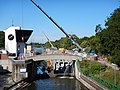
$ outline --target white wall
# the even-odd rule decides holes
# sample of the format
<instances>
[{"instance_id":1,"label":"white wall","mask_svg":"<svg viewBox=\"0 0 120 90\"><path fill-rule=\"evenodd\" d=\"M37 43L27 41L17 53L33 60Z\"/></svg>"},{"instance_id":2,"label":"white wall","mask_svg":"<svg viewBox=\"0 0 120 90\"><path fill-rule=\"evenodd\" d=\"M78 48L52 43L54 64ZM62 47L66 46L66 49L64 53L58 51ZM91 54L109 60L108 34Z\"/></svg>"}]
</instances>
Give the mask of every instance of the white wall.
<instances>
[{"instance_id":1,"label":"white wall","mask_svg":"<svg viewBox=\"0 0 120 90\"><path fill-rule=\"evenodd\" d=\"M19 31L20 27L10 26L12 27L10 27L4 31L5 33L5 50L6 50L11 53L16 53L17 45L16 40L16 36L15 29L18 29ZM14 37L14 39L13 40L9 40L8 37L11 33Z\"/></svg>"}]
</instances>

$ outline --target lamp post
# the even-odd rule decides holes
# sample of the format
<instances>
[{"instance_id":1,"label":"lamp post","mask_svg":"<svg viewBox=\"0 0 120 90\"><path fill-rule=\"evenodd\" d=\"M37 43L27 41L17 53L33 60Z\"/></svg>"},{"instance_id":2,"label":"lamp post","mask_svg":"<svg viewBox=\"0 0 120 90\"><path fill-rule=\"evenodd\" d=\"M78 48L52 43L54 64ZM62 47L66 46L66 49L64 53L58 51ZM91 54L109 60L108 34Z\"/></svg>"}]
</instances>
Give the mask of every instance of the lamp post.
<instances>
[{"instance_id":1,"label":"lamp post","mask_svg":"<svg viewBox=\"0 0 120 90\"><path fill-rule=\"evenodd\" d=\"M116 86L116 64L111 63L113 64L112 65L114 69L114 83Z\"/></svg>"},{"instance_id":2,"label":"lamp post","mask_svg":"<svg viewBox=\"0 0 120 90\"><path fill-rule=\"evenodd\" d=\"M116 86L116 65L114 65L114 82Z\"/></svg>"},{"instance_id":3,"label":"lamp post","mask_svg":"<svg viewBox=\"0 0 120 90\"><path fill-rule=\"evenodd\" d=\"M100 64L100 84L101 82L101 62Z\"/></svg>"}]
</instances>

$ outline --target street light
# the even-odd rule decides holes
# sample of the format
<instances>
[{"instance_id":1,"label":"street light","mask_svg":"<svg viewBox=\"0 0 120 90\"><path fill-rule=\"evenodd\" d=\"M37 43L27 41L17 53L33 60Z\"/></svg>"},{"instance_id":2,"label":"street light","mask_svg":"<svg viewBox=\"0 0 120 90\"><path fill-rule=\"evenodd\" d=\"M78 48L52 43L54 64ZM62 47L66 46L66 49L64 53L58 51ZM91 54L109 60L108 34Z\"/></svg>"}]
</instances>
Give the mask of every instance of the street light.
<instances>
[{"instance_id":1,"label":"street light","mask_svg":"<svg viewBox=\"0 0 120 90\"><path fill-rule=\"evenodd\" d=\"M112 63L112 65L114 69L114 83L116 86L116 64Z\"/></svg>"},{"instance_id":2,"label":"street light","mask_svg":"<svg viewBox=\"0 0 120 90\"><path fill-rule=\"evenodd\" d=\"M101 62L100 64L100 83L101 81Z\"/></svg>"}]
</instances>

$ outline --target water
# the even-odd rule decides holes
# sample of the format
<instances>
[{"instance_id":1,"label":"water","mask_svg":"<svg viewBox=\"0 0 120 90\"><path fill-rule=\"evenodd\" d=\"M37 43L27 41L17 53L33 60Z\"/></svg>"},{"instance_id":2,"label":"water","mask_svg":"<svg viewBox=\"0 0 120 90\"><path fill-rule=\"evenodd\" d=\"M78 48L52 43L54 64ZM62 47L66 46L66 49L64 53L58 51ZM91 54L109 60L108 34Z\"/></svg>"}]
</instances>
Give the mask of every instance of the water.
<instances>
[{"instance_id":1,"label":"water","mask_svg":"<svg viewBox=\"0 0 120 90\"><path fill-rule=\"evenodd\" d=\"M5 75L0 75L0 90L3 90L4 87L12 85L13 83L12 79L11 74L7 74Z\"/></svg>"},{"instance_id":2,"label":"water","mask_svg":"<svg viewBox=\"0 0 120 90\"><path fill-rule=\"evenodd\" d=\"M74 78L62 78L56 77L58 78L52 78L46 79L38 80L32 83L31 86L30 86L23 90L89 90L85 87L78 81Z\"/></svg>"}]
</instances>

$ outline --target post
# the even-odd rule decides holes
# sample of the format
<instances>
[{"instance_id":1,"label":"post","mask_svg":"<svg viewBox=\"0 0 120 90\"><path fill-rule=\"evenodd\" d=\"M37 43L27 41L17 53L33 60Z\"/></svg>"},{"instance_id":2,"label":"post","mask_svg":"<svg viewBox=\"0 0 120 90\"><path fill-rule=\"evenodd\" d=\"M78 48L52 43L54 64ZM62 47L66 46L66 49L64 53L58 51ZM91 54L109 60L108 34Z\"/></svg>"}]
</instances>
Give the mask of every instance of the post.
<instances>
[{"instance_id":1,"label":"post","mask_svg":"<svg viewBox=\"0 0 120 90\"><path fill-rule=\"evenodd\" d=\"M101 82L101 62L100 64L100 84Z\"/></svg>"},{"instance_id":2,"label":"post","mask_svg":"<svg viewBox=\"0 0 120 90\"><path fill-rule=\"evenodd\" d=\"M114 83L116 86L116 65L114 65Z\"/></svg>"}]
</instances>

